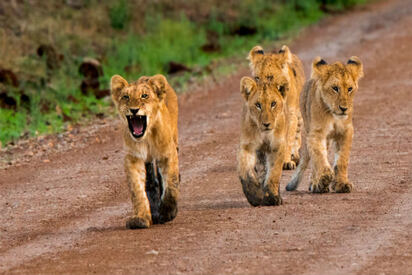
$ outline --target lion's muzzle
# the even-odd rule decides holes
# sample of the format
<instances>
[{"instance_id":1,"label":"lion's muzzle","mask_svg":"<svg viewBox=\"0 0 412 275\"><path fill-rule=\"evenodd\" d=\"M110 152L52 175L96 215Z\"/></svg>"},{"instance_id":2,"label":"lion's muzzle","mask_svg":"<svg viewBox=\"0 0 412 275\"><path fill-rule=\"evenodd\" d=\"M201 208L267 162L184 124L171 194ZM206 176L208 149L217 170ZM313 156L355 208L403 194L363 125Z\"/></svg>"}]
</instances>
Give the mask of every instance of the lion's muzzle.
<instances>
[{"instance_id":1,"label":"lion's muzzle","mask_svg":"<svg viewBox=\"0 0 412 275\"><path fill-rule=\"evenodd\" d=\"M147 126L147 116L141 115L137 115L136 112L131 112L134 114L130 115L126 115L126 116L128 123L129 129L131 133L134 138L138 138L142 137L145 133Z\"/></svg>"}]
</instances>

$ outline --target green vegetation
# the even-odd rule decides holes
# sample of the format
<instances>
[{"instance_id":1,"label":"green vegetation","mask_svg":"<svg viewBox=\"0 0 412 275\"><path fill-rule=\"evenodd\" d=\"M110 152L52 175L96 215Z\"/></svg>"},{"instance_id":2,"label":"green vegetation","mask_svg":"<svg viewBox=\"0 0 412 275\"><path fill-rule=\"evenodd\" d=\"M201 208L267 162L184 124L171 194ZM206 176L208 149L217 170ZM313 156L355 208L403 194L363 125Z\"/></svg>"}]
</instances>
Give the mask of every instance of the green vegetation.
<instances>
[{"instance_id":1,"label":"green vegetation","mask_svg":"<svg viewBox=\"0 0 412 275\"><path fill-rule=\"evenodd\" d=\"M126 39L121 39L114 42L115 49L108 57L105 67L105 71L108 76L121 73L131 77L142 74L152 75L158 73L166 73L168 63L172 61L190 66L199 65L204 67L211 58L201 51L201 47L205 42L205 33L203 29L198 29L196 25L185 18L183 18L178 21L167 19L159 20L154 23L146 35L142 36L131 33L127 35ZM130 68L127 73L124 68Z\"/></svg>"},{"instance_id":2,"label":"green vegetation","mask_svg":"<svg viewBox=\"0 0 412 275\"><path fill-rule=\"evenodd\" d=\"M117 1L111 8L110 7L109 14L111 25L114 29L124 29L126 26L130 18L129 12L129 8L128 4L126 0L119 0L121 1Z\"/></svg>"},{"instance_id":3,"label":"green vegetation","mask_svg":"<svg viewBox=\"0 0 412 275\"><path fill-rule=\"evenodd\" d=\"M243 57L252 46L258 43L266 44L287 37L304 27L317 21L330 11L334 12L347 9L366 0L296 0L292 1L246 0L221 2L216 0L196 1L188 5L183 0L144 1L145 13L133 14L137 8L132 1L111 1L105 9L95 11L96 14L103 14L102 19L96 20L96 35L92 36L93 41L87 40L87 36L78 37L72 33L60 32L54 44L62 58L55 54L55 58L50 60L50 55L40 57L33 53L17 58L16 71L22 72L18 87L11 87L10 83L0 83L0 93L7 90L7 96L14 99L15 106L0 108L0 140L4 145L23 136L31 136L62 131L70 125L79 123L92 115L101 114L113 114L109 97L97 99L93 92L81 92L79 87L83 79L78 69L85 55L101 59L104 74L99 78L101 90L107 89L111 75L120 74L131 80L136 79L141 75L168 74L174 87L179 91L183 90L187 81L195 76L207 75L210 71L221 72L234 70L234 66L227 65L227 69L212 66L216 61L241 55ZM68 20L76 20L75 11L63 8L60 16ZM100 5L98 1L89 0L85 12ZM173 73L173 63L183 67L181 71ZM22 92L27 100L23 101Z\"/></svg>"}]
</instances>

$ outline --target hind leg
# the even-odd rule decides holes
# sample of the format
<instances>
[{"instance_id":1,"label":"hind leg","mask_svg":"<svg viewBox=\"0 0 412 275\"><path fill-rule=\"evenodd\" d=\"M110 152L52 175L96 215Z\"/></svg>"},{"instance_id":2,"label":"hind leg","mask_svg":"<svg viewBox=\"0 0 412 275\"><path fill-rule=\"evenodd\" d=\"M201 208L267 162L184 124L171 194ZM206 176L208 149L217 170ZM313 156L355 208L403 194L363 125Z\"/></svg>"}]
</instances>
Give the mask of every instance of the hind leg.
<instances>
[{"instance_id":1,"label":"hind leg","mask_svg":"<svg viewBox=\"0 0 412 275\"><path fill-rule=\"evenodd\" d=\"M158 162L159 164L160 178L162 183L163 189L163 193L161 199L159 210L159 222L164 223L172 220L176 217L178 209L177 202L179 194L179 173L177 153L176 151L172 151L175 152L167 159L162 160Z\"/></svg>"},{"instance_id":2,"label":"hind leg","mask_svg":"<svg viewBox=\"0 0 412 275\"><path fill-rule=\"evenodd\" d=\"M153 224L159 223L159 209L161 201L161 196L163 191L161 181L160 172L157 172L158 169L153 161L145 164L146 176L146 193L149 200L152 219Z\"/></svg>"},{"instance_id":3,"label":"hind leg","mask_svg":"<svg viewBox=\"0 0 412 275\"><path fill-rule=\"evenodd\" d=\"M133 206L133 215L126 223L126 227L130 229L144 228L148 228L152 224L152 220L149 202L145 190L145 184L146 174L144 161L128 154L125 159L125 164L128 183L130 189L132 202Z\"/></svg>"},{"instance_id":4,"label":"hind leg","mask_svg":"<svg viewBox=\"0 0 412 275\"><path fill-rule=\"evenodd\" d=\"M293 110L288 116L289 120L287 122L287 143L285 147L284 160L283 169L286 170L292 170L296 168L296 163L292 158L292 152L293 152L298 155L298 152L294 152L293 148L294 146L296 135L297 128L298 124L298 120L297 116Z\"/></svg>"},{"instance_id":5,"label":"hind leg","mask_svg":"<svg viewBox=\"0 0 412 275\"><path fill-rule=\"evenodd\" d=\"M294 141L291 152L291 159L297 164L299 164L300 160L300 157L299 150L301 146L301 130L303 126L303 119L302 119L300 111L298 111L298 122L296 131L296 135Z\"/></svg>"},{"instance_id":6,"label":"hind leg","mask_svg":"<svg viewBox=\"0 0 412 275\"><path fill-rule=\"evenodd\" d=\"M307 168L308 164L310 160L310 156L307 149L306 144L303 147L302 154L302 158L299 163L298 167L289 183L287 184L286 189L288 191L292 191L296 190L302 180L304 172Z\"/></svg>"}]
</instances>

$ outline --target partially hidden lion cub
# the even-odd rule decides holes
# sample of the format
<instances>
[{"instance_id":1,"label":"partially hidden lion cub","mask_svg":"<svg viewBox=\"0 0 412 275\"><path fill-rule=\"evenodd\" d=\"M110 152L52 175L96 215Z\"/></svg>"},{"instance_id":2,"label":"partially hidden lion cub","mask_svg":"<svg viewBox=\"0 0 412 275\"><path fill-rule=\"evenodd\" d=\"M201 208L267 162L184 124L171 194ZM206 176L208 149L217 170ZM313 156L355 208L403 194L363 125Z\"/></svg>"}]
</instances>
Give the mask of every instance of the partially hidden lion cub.
<instances>
[{"instance_id":1,"label":"partially hidden lion cub","mask_svg":"<svg viewBox=\"0 0 412 275\"><path fill-rule=\"evenodd\" d=\"M349 182L347 172L350 151L352 142L353 132L352 116L353 110L353 100L358 88L358 80L363 77L363 65L358 57L353 56L348 61L346 65L338 62L329 65L322 59L318 57L312 62L312 73L311 78L306 84L303 92L301 96L301 108L303 116L306 133L306 142L303 148L302 159L292 179L285 189L289 191L296 189L301 181L304 172L310 160L312 161L312 172L309 190L315 193L322 193L329 192L329 186L332 182L332 189L337 192L351 192L353 188L353 184ZM329 141L333 142L335 149L335 155L334 172L332 170L327 157L327 152Z\"/></svg>"},{"instance_id":2,"label":"partially hidden lion cub","mask_svg":"<svg viewBox=\"0 0 412 275\"><path fill-rule=\"evenodd\" d=\"M131 229L148 227L154 223L163 223L174 219L177 213L177 206L179 178L178 156L177 152L178 140L177 120L178 114L177 96L163 75L156 75L152 77L143 76L137 81L130 84L119 75L114 75L111 80L111 90L112 98L117 108L122 123L123 137L127 153L125 159L125 168L133 206L133 215L126 223L126 227Z\"/></svg>"},{"instance_id":3,"label":"partially hidden lion cub","mask_svg":"<svg viewBox=\"0 0 412 275\"><path fill-rule=\"evenodd\" d=\"M288 47L284 45L279 52L265 53L262 47L256 45L249 53L248 59L250 63L252 74L257 82L273 81L276 77L277 84L273 86L273 90L282 89L285 94L285 109L287 134L283 169L290 170L295 169L300 158L299 151L301 144L301 135L302 119L299 107L299 96L305 80L303 66L300 60L296 55L292 54Z\"/></svg>"},{"instance_id":4,"label":"partially hidden lion cub","mask_svg":"<svg viewBox=\"0 0 412 275\"><path fill-rule=\"evenodd\" d=\"M275 74L272 79L263 79L257 82L249 77L242 77L240 84L244 103L241 121L241 129L240 146L238 154L238 171L244 194L250 204L254 206L263 205L281 205L282 201L279 190L280 180L286 147L286 133L285 110L284 89L280 88L283 84L283 77Z\"/></svg>"}]
</instances>

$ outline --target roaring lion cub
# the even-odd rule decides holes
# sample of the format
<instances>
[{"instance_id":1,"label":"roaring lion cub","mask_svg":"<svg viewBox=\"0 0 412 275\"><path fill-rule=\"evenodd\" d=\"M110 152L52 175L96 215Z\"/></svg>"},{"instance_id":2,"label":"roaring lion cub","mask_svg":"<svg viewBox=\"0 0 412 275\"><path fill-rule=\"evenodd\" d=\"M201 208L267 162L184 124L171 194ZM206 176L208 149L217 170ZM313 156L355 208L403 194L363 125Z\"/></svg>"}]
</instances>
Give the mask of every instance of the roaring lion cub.
<instances>
[{"instance_id":1,"label":"roaring lion cub","mask_svg":"<svg viewBox=\"0 0 412 275\"><path fill-rule=\"evenodd\" d=\"M238 156L238 171L244 194L250 204L254 206L263 205L281 205L282 201L279 190L279 186L286 146L285 108L284 91L281 87L279 80L284 79L276 75L270 80L263 79L257 82L251 78L247 77L243 77L240 84L241 88L241 93L244 99L242 118L240 144Z\"/></svg>"},{"instance_id":2,"label":"roaring lion cub","mask_svg":"<svg viewBox=\"0 0 412 275\"><path fill-rule=\"evenodd\" d=\"M301 100L301 105L306 133L306 143L303 149L302 159L292 179L285 189L289 191L295 190L299 184L310 159L312 160L312 175L309 190L315 193L322 193L329 192L329 184L332 183L332 189L337 192L351 192L354 186L348 181L347 170L353 134L352 114L353 110L353 99L358 89L358 81L363 75L363 65L358 57L353 56L348 61L346 65L338 62L329 65L322 59L318 57L312 62L312 72L311 79L306 83ZM335 154L334 173L332 170L328 161L327 154L327 145L329 141L333 142L335 149Z\"/></svg>"},{"instance_id":3,"label":"roaring lion cub","mask_svg":"<svg viewBox=\"0 0 412 275\"><path fill-rule=\"evenodd\" d=\"M283 46L278 53L264 53L263 48L259 46L255 46L249 53L248 59L250 62L250 67L253 75L257 83L266 81L273 82L276 78L276 85L273 85L273 90L277 89L285 94L286 107L285 109L287 133L285 158L284 160L283 169L290 170L295 169L296 165L299 161L299 151L301 144L301 136L300 129L302 126L302 119L299 107L299 96L305 80L304 75L303 66L299 58L291 52L287 46Z\"/></svg>"},{"instance_id":4,"label":"roaring lion cub","mask_svg":"<svg viewBox=\"0 0 412 275\"><path fill-rule=\"evenodd\" d=\"M133 215L126 223L126 227L131 229L148 227L154 223L163 223L174 219L177 213L177 207L179 176L177 146L178 139L177 128L178 106L176 94L162 74L151 77L142 76L138 81L130 84L119 75L114 75L111 80L111 88L112 98L116 106L122 122L123 136L127 154L125 158L125 166L133 207Z\"/></svg>"}]
</instances>

